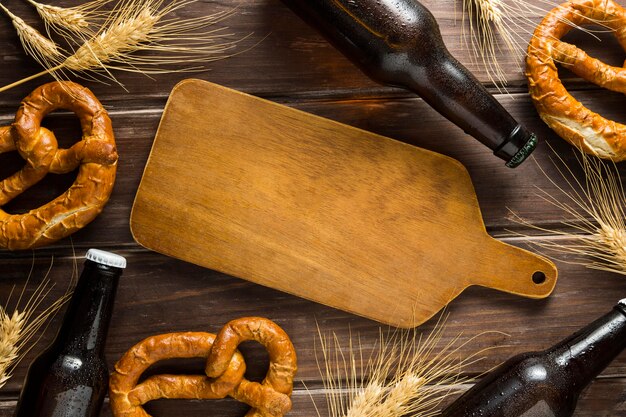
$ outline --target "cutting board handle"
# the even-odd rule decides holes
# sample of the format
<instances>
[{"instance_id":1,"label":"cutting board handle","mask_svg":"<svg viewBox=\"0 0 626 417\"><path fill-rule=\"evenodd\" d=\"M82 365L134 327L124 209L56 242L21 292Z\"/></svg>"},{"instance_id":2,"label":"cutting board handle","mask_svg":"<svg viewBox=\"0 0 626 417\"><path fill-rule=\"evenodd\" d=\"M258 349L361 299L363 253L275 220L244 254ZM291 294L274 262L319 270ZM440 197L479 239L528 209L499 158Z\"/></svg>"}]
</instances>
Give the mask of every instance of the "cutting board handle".
<instances>
[{"instance_id":1,"label":"cutting board handle","mask_svg":"<svg viewBox=\"0 0 626 417\"><path fill-rule=\"evenodd\" d=\"M548 259L525 250L491 238L491 243L485 247L483 262L476 270L473 279L473 284L487 287L514 294L531 298L544 298L550 295L556 284L558 272L556 266Z\"/></svg>"}]
</instances>

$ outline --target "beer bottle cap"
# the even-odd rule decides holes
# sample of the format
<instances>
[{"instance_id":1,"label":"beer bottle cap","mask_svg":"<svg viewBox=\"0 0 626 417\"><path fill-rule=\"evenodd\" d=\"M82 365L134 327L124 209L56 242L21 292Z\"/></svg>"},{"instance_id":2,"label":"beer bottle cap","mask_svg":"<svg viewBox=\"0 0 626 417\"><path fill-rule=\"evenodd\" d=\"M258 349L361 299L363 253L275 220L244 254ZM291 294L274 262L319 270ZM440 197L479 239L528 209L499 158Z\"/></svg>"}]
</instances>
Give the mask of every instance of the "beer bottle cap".
<instances>
[{"instance_id":1,"label":"beer bottle cap","mask_svg":"<svg viewBox=\"0 0 626 417\"><path fill-rule=\"evenodd\" d=\"M126 259L119 255L109 252L97 249L89 249L86 255L86 259L94 262L102 264L108 266L119 268L126 268Z\"/></svg>"}]
</instances>

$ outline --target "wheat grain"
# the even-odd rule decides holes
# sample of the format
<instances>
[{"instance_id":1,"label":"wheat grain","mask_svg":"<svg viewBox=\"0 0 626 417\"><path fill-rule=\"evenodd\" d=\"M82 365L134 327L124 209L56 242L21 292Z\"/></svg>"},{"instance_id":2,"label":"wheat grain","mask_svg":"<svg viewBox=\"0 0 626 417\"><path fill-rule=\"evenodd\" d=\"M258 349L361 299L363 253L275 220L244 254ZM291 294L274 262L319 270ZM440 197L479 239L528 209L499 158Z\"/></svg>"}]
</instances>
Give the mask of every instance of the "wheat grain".
<instances>
[{"instance_id":1,"label":"wheat grain","mask_svg":"<svg viewBox=\"0 0 626 417\"><path fill-rule=\"evenodd\" d=\"M33 0L28 0L36 9L41 18L47 25L54 26L59 26L74 32L80 32L90 25L89 24L85 16L81 11L70 8L66 8L48 5L36 2Z\"/></svg>"},{"instance_id":2,"label":"wheat grain","mask_svg":"<svg viewBox=\"0 0 626 417\"><path fill-rule=\"evenodd\" d=\"M538 231L553 238L539 241L531 240L533 244L552 253L572 255L573 258L559 259L564 262L582 265L589 268L608 271L626 275L626 195L616 167L613 162L605 162L580 151L577 160L582 169L583 177L580 181L559 155L557 164L558 175L565 181L565 186L561 186L542 169L543 173L556 188L558 192L554 195L539 188L539 194L543 199L561 210L569 219L562 222L563 229L554 229L538 226L514 213L514 220L520 224ZM516 233L526 238L530 236Z\"/></svg>"},{"instance_id":3,"label":"wheat grain","mask_svg":"<svg viewBox=\"0 0 626 417\"><path fill-rule=\"evenodd\" d=\"M140 49L142 44L148 41L151 34L154 30L155 25L158 21L158 16L153 14L148 9L144 9L137 15L116 21L105 30L84 44L62 64L64 68L74 71L83 71L98 68L104 63L115 62L119 61L128 54Z\"/></svg>"},{"instance_id":4,"label":"wheat grain","mask_svg":"<svg viewBox=\"0 0 626 417\"><path fill-rule=\"evenodd\" d=\"M58 28L76 33L82 33L89 29L89 23L85 14L80 9L70 8L66 8L39 3L33 0L28 0L29 3L35 7L39 15L44 22L49 36L51 28Z\"/></svg>"},{"instance_id":5,"label":"wheat grain","mask_svg":"<svg viewBox=\"0 0 626 417\"><path fill-rule=\"evenodd\" d=\"M56 62L61 58L62 53L58 46L51 40L47 38L34 28L26 23L24 20L14 14L0 3L0 7L10 18L22 45L27 54L33 57L42 65L46 66Z\"/></svg>"},{"instance_id":6,"label":"wheat grain","mask_svg":"<svg viewBox=\"0 0 626 417\"><path fill-rule=\"evenodd\" d=\"M26 288L33 272L34 260L25 285L16 303L12 313L8 311L6 306L0 306L0 389L9 380L15 367L35 344L37 339L35 337L41 328L45 326L48 322L71 296L69 288L64 294L48 306L42 309L42 305L51 291L53 285L48 278L52 267L52 260L44 278L34 290L32 295L22 305L22 300L25 295ZM75 264L71 281L73 283L76 271ZM6 303L10 303L10 296Z\"/></svg>"},{"instance_id":7,"label":"wheat grain","mask_svg":"<svg viewBox=\"0 0 626 417\"><path fill-rule=\"evenodd\" d=\"M11 376L11 370L19 356L18 344L25 327L25 313L16 311L10 316L4 308L0 307L0 387L4 386Z\"/></svg>"}]
</instances>

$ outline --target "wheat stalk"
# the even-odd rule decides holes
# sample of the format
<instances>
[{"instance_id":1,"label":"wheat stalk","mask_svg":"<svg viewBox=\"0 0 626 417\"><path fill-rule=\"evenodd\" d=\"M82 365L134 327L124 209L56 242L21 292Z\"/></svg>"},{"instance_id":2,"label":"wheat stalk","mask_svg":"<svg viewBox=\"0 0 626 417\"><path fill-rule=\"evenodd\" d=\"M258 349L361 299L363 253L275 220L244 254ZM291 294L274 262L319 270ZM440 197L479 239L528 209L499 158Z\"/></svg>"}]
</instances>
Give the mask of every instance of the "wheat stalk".
<instances>
[{"instance_id":1,"label":"wheat stalk","mask_svg":"<svg viewBox=\"0 0 626 417\"><path fill-rule=\"evenodd\" d=\"M37 286L30 297L23 303L27 286L34 269L34 260L25 285L22 290L11 313L7 308L11 295L4 306L0 306L0 388L4 386L10 378L15 367L31 349L37 341L35 337L39 332L68 300L72 296L69 288L62 296L55 300L48 306L42 309L43 304L50 292L53 286L49 278L50 272L53 264L52 260L43 280ZM74 265L71 283L73 283L76 273L76 265Z\"/></svg>"},{"instance_id":2,"label":"wheat stalk","mask_svg":"<svg viewBox=\"0 0 626 417\"><path fill-rule=\"evenodd\" d=\"M59 63L47 62L46 70L0 88L1 92L46 74L50 74L57 79L67 78L67 72L82 74L87 71L100 71L106 79L119 83L110 70L118 70L150 74L178 71L196 70L199 68L188 68L175 70L163 68L164 65L184 63L207 62L223 58L228 50L234 47L235 42L218 41L225 36L220 29L205 30L210 26L231 15L233 11L225 11L206 16L185 19L167 16L193 2L195 0L174 0L165 5L163 0L124 0L116 8L98 33L86 41L69 56ZM147 55L134 55L143 50Z\"/></svg>"},{"instance_id":3,"label":"wheat stalk","mask_svg":"<svg viewBox=\"0 0 626 417\"><path fill-rule=\"evenodd\" d=\"M539 226L514 214L514 220L518 223L559 239L545 240L532 243L541 248L558 253L573 255L573 259L562 259L563 262L583 265L589 268L614 272L626 275L626 195L615 164L611 162L606 162L588 155L581 151L577 159L582 168L584 179L579 180L568 165L558 156L559 163L555 164L559 176L565 181L565 186L561 186L542 169L543 173L558 190L558 195L553 195L544 190L539 189L539 195L545 200L559 209L572 220L563 221L566 230L551 229Z\"/></svg>"},{"instance_id":4,"label":"wheat stalk","mask_svg":"<svg viewBox=\"0 0 626 417\"><path fill-rule=\"evenodd\" d=\"M364 351L359 340L356 346L351 336L346 350L335 335L331 337L319 333L322 357L317 361L323 378L329 417L401 417L409 415L417 417L431 417L437 415L442 400L463 390L462 385L472 379L461 375L461 370L478 361L478 357L484 350L464 359L460 357L460 350L472 340L459 345L460 334L441 347L444 319L439 321L433 331L425 338L418 336L415 330L403 331L386 335L381 331L378 350L368 357L364 357ZM321 417L318 409L317 414Z\"/></svg>"},{"instance_id":5,"label":"wheat stalk","mask_svg":"<svg viewBox=\"0 0 626 417\"><path fill-rule=\"evenodd\" d=\"M21 43L26 53L36 59L40 64L44 65L49 62L55 62L61 58L62 53L58 46L51 40L47 38L34 28L26 23L24 20L14 14L0 3L0 8L8 15L11 20L13 25L16 30Z\"/></svg>"}]
</instances>

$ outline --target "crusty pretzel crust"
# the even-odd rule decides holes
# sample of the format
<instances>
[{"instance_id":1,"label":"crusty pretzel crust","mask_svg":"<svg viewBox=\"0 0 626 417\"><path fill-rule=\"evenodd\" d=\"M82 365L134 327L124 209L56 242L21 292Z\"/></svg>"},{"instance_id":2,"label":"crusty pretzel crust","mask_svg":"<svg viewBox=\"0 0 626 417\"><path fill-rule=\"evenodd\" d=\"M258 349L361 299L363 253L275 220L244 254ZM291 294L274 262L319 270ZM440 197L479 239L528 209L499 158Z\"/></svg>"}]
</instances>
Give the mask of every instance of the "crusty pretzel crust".
<instances>
[{"instance_id":1,"label":"crusty pretzel crust","mask_svg":"<svg viewBox=\"0 0 626 417\"><path fill-rule=\"evenodd\" d=\"M79 169L76 180L67 191L47 204L23 214L10 214L0 209L0 247L12 250L38 247L56 241L80 229L93 220L102 210L109 198L115 180L117 160L117 153L111 123L107 113L97 99L88 89L72 82L54 82L39 87L23 100L12 126L0 127L0 153L17 150L26 161L25 166L18 172L0 182L0 208L43 178L48 172L60 174ZM83 136L81 140L68 149L59 149L54 134L41 126L41 120L49 113L57 109L66 109L74 112L80 120Z\"/></svg>"},{"instance_id":2,"label":"crusty pretzel crust","mask_svg":"<svg viewBox=\"0 0 626 417\"><path fill-rule=\"evenodd\" d=\"M587 54L573 45L559 40L573 28L567 21L577 25L592 24L599 21L613 30L621 46L626 50L626 10L612 0L573 0L556 7L547 15L536 29L528 50L526 73L529 83L530 94L541 117L552 129L569 142L592 154L617 161L626 160L626 126L604 118L584 106L567 92L559 78L555 62L559 63L579 76L604 88L619 92L626 93L626 69L607 65Z\"/></svg>"},{"instance_id":3,"label":"crusty pretzel crust","mask_svg":"<svg viewBox=\"0 0 626 417\"><path fill-rule=\"evenodd\" d=\"M280 417L291 409L290 395L292 391L294 376L297 368L295 351L286 333L272 321L256 317L248 317L231 321L217 335L199 332L173 333L149 337L131 348L118 362L110 380L110 402L114 417L149 417L142 405L149 401L162 398L195 399L217 399L229 396L252 406L246 417ZM207 357L207 375L155 375L138 384L141 374L154 363L165 359ZM237 349L238 345L247 340L257 340L269 350L270 366L263 383L249 381L244 378L246 367L243 358Z\"/></svg>"}]
</instances>

